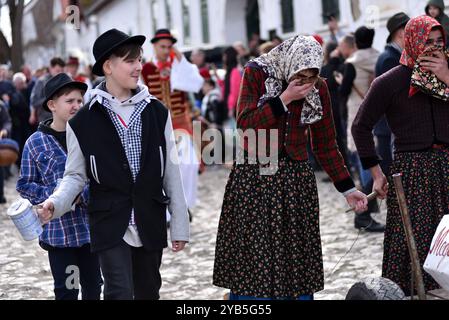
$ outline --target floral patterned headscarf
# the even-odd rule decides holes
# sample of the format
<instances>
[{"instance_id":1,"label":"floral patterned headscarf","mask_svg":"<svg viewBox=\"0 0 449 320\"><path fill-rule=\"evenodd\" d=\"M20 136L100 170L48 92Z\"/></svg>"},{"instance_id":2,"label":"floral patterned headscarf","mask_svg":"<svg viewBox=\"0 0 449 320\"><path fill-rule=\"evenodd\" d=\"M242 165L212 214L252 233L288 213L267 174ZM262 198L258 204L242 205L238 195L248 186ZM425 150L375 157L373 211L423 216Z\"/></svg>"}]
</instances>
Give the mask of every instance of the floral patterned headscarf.
<instances>
[{"instance_id":1,"label":"floral patterned headscarf","mask_svg":"<svg viewBox=\"0 0 449 320\"><path fill-rule=\"evenodd\" d=\"M259 66L267 73L268 77L265 83L266 88L266 92L260 99L258 105L260 107L264 105L266 101L272 98L277 97L282 93L283 85L299 72L308 69L321 69L323 62L323 50L320 44L311 36L302 36L300 35L287 40L268 53L261 56L253 60ZM323 115L323 110L318 89L313 88L311 92L306 96L301 116L301 122L304 124L312 124L322 119Z\"/></svg>"},{"instance_id":2,"label":"floral patterned headscarf","mask_svg":"<svg viewBox=\"0 0 449 320\"><path fill-rule=\"evenodd\" d=\"M405 29L405 47L400 62L401 64L413 69L409 96L412 96L418 92L421 91L434 97L447 101L449 100L449 90L446 84L438 79L433 73L422 71L420 63L419 56L425 53L437 50L441 51L448 57L448 53L444 47L432 46L427 48L426 43L433 28L437 28L441 30L445 42L446 42L445 31L439 22L433 18L425 15L423 15L410 20Z\"/></svg>"}]
</instances>

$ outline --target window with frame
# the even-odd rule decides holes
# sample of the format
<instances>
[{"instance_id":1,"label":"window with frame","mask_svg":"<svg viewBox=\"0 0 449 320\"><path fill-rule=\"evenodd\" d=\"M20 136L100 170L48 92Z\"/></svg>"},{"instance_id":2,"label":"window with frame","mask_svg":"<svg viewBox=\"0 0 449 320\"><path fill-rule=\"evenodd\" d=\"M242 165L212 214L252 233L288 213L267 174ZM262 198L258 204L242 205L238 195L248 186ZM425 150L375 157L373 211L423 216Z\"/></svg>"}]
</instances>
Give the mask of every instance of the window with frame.
<instances>
[{"instance_id":1,"label":"window with frame","mask_svg":"<svg viewBox=\"0 0 449 320\"><path fill-rule=\"evenodd\" d=\"M182 14L183 24L184 44L188 45L189 44L191 43L190 21L190 5L188 0L182 0Z\"/></svg>"},{"instance_id":2,"label":"window with frame","mask_svg":"<svg viewBox=\"0 0 449 320\"><path fill-rule=\"evenodd\" d=\"M323 20L323 24L327 24L328 22L328 17L326 17L330 14L333 14L339 21L340 17L340 11L339 0L322 0L322 8Z\"/></svg>"},{"instance_id":3,"label":"window with frame","mask_svg":"<svg viewBox=\"0 0 449 320\"><path fill-rule=\"evenodd\" d=\"M172 28L172 18L171 11L172 1L170 0L165 0L165 9L166 15L167 27L170 31Z\"/></svg>"},{"instance_id":4,"label":"window with frame","mask_svg":"<svg viewBox=\"0 0 449 320\"><path fill-rule=\"evenodd\" d=\"M158 30L157 19L156 17L159 11L159 7L158 0L151 0L151 16L153 29L153 33L154 33Z\"/></svg>"},{"instance_id":5,"label":"window with frame","mask_svg":"<svg viewBox=\"0 0 449 320\"><path fill-rule=\"evenodd\" d=\"M283 34L284 33L294 32L295 27L293 1L294 0L281 0L282 25Z\"/></svg>"},{"instance_id":6,"label":"window with frame","mask_svg":"<svg viewBox=\"0 0 449 320\"><path fill-rule=\"evenodd\" d=\"M208 0L201 0L201 11L202 29L202 33L203 43L209 43L210 41L209 26L208 7Z\"/></svg>"}]
</instances>

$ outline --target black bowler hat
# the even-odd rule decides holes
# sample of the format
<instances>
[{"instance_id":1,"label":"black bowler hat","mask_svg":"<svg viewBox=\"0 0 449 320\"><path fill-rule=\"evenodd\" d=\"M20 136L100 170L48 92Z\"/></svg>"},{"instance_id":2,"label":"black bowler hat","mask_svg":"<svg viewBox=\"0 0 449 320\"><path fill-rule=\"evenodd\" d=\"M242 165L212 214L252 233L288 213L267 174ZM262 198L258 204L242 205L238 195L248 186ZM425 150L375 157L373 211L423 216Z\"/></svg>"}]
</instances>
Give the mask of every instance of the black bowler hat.
<instances>
[{"instance_id":1,"label":"black bowler hat","mask_svg":"<svg viewBox=\"0 0 449 320\"><path fill-rule=\"evenodd\" d=\"M177 39L173 37L173 36L169 30L167 29L160 29L156 31L155 35L151 41L153 44L160 40L165 39L171 40L173 43L174 45L177 41Z\"/></svg>"},{"instance_id":2,"label":"black bowler hat","mask_svg":"<svg viewBox=\"0 0 449 320\"><path fill-rule=\"evenodd\" d=\"M146 37L141 35L131 37L124 33L116 29L111 29L101 35L95 42L93 48L93 52L96 62L93 67L92 70L93 73L99 76L104 76L103 67L104 62L108 59L115 49L122 45L131 43L135 43L141 46L145 43Z\"/></svg>"},{"instance_id":3,"label":"black bowler hat","mask_svg":"<svg viewBox=\"0 0 449 320\"><path fill-rule=\"evenodd\" d=\"M69 76L65 73L61 73L53 77L47 81L44 88L45 100L42 106L46 111L51 112L48 107L47 103L62 89L66 87L73 87L85 92L87 91L88 87L85 83L81 82L75 81Z\"/></svg>"},{"instance_id":4,"label":"black bowler hat","mask_svg":"<svg viewBox=\"0 0 449 320\"><path fill-rule=\"evenodd\" d=\"M410 20L410 17L406 14L403 12L401 12L396 14L389 19L387 23L387 28L390 34L389 35L387 39L387 43L389 43L392 41L392 37L394 33L395 32L406 25Z\"/></svg>"}]
</instances>

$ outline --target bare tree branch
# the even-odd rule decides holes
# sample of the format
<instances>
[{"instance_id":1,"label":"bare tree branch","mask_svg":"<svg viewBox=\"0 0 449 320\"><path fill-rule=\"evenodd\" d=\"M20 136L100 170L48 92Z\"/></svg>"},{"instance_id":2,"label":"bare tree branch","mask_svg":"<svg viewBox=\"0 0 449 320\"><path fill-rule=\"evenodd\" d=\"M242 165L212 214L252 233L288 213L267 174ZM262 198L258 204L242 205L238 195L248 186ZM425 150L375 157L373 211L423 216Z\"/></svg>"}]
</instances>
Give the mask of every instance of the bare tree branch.
<instances>
[{"instance_id":1,"label":"bare tree branch","mask_svg":"<svg viewBox=\"0 0 449 320\"><path fill-rule=\"evenodd\" d=\"M4 64L10 61L11 55L11 50L8 42L2 31L0 29L0 64Z\"/></svg>"},{"instance_id":2,"label":"bare tree branch","mask_svg":"<svg viewBox=\"0 0 449 320\"><path fill-rule=\"evenodd\" d=\"M10 52L10 56L12 64L13 71L19 71L24 62L23 57L22 29L22 25L24 6L24 0L7 0L11 25L12 40L12 44Z\"/></svg>"}]
</instances>

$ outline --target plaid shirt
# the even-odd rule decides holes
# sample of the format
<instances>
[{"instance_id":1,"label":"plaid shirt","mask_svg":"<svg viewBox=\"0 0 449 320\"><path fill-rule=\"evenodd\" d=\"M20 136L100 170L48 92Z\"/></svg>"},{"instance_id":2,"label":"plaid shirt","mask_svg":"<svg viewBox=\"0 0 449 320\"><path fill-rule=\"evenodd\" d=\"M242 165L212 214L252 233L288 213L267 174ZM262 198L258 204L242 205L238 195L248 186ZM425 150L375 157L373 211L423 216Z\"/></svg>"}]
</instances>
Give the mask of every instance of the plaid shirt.
<instances>
[{"instance_id":1,"label":"plaid shirt","mask_svg":"<svg viewBox=\"0 0 449 320\"><path fill-rule=\"evenodd\" d=\"M118 114L113 111L110 103L107 98L103 98L102 104L106 109L119 135L128 160L134 181L136 180L136 178L140 171L141 147L142 126L141 115L148 103L146 99L137 104L128 124L125 124ZM130 225L136 225L134 211L131 216Z\"/></svg>"},{"instance_id":2,"label":"plaid shirt","mask_svg":"<svg viewBox=\"0 0 449 320\"><path fill-rule=\"evenodd\" d=\"M285 151L289 157L295 160L308 160L307 148L308 138L310 133L313 151L323 168L328 173L340 192L347 191L354 186L337 145L335 129L332 113L330 97L326 83L321 81L318 87L323 107L323 119L314 124L307 126L300 123L302 107L302 101L295 101L288 106L288 113L279 98L271 100L261 107L257 106L259 99L265 92L265 83L267 76L262 69L252 65L246 67L241 85L240 97L238 104L238 115L237 120L238 128L244 131L248 129L267 130L278 129L277 142L270 142L268 131L266 145L271 146L271 150L276 152ZM262 155L269 154L264 150L258 150ZM245 149L251 151L250 147L246 142Z\"/></svg>"},{"instance_id":3,"label":"plaid shirt","mask_svg":"<svg viewBox=\"0 0 449 320\"><path fill-rule=\"evenodd\" d=\"M42 204L53 192L57 185L59 180L63 178L67 154L63 147L59 144L54 136L38 131L29 138L24 147L21 165L20 176L16 188L19 193L23 198L27 199L34 205ZM60 218L53 220L43 227L44 231L40 237L40 241L53 247L62 248L77 248L90 243L90 236L87 212L88 190L87 184L81 195L81 204L75 206L75 210L67 213Z\"/></svg>"}]
</instances>

